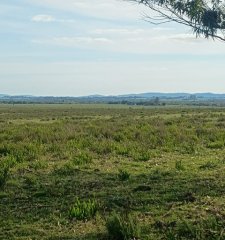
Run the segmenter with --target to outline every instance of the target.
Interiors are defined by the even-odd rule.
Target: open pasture
[[[0,105],[0,239],[117,239],[151,239],[225,239],[225,108],[137,107],[129,107],[121,105],[80,105],[76,104],[60,105],[28,105]]]

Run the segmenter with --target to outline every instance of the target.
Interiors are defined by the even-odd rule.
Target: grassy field
[[[0,105],[0,239],[82,239],[116,239],[120,240],[141,239],[178,239],[225,239],[225,108],[180,108],[164,107],[152,108],[100,105],[28,105]]]

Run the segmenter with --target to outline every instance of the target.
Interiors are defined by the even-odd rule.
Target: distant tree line
[[[109,101],[108,104],[115,104],[132,105],[149,106],[164,106],[167,104],[164,102],[160,102],[160,98],[158,97],[156,97],[156,98],[148,100],[138,100],[140,101],[136,100],[129,100],[113,101]]]

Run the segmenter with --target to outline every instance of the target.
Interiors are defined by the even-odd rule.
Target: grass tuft
[[[135,240],[139,239],[140,235],[140,227],[137,219],[134,215],[128,214],[123,214],[125,215],[114,213],[107,219],[106,226],[108,233],[109,238],[115,240]]]
[[[181,160],[176,160],[175,165],[176,170],[181,171],[185,170],[185,168]]]
[[[96,201],[97,200],[92,200],[90,199],[86,201],[82,200],[81,200],[77,198],[74,203],[69,212],[69,216],[71,219],[82,220],[89,220],[95,217],[96,214],[98,209],[98,205]]]
[[[129,174],[126,170],[119,170],[118,177],[120,181],[124,181],[129,180],[130,176],[130,172]]]

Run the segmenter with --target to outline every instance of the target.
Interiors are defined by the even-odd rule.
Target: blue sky
[[[0,93],[17,94],[78,96],[92,94],[116,94],[160,91],[165,92],[225,92],[225,72],[224,68],[225,56],[225,43],[209,40],[195,38],[190,29],[176,24],[158,25],[151,25],[143,20],[143,13],[155,15],[146,8],[120,0],[4,0],[0,1]]]

